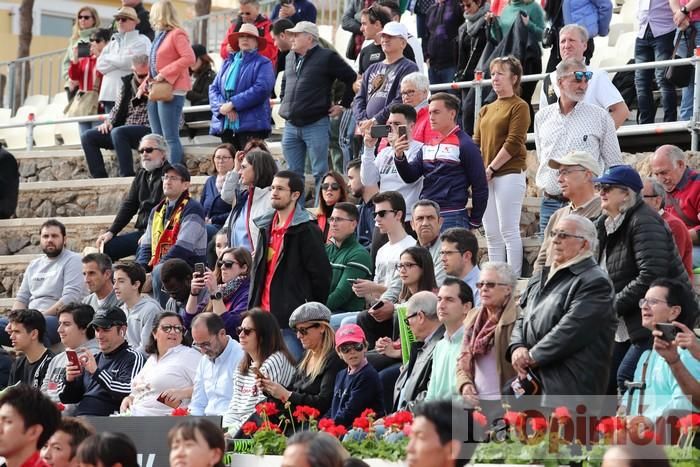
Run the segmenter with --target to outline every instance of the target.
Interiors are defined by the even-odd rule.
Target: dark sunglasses
[[[233,267],[235,265],[239,264],[238,262],[230,260],[220,260],[218,261],[217,262],[217,266],[220,268],[225,269],[229,269]]]
[[[93,17],[88,15],[88,16],[83,15],[79,15],[78,18],[79,19],[87,20],[92,19],[93,19]]]
[[[146,153],[150,154],[156,150],[158,150],[158,148],[150,147],[146,147],[144,148],[140,148],[136,151],[140,154]]]
[[[342,353],[348,353],[352,350],[357,351],[355,352],[360,352],[365,349],[364,348],[364,343],[345,343],[338,347],[339,352]]]
[[[572,74],[577,82],[581,82],[585,79],[586,82],[590,81],[592,78],[593,73],[589,71],[574,71],[576,72],[572,72]]]
[[[409,320],[417,316],[421,313],[421,310],[418,311],[405,317],[404,319],[404,323],[408,326],[409,326]]]
[[[248,336],[253,332],[256,330],[253,328],[246,328],[242,326],[240,326],[236,328],[236,332],[239,336],[242,332],[245,336]]]
[[[174,332],[177,334],[183,334],[184,332],[184,327],[179,325],[161,325],[160,328],[163,332],[170,334],[170,333]]]
[[[320,323],[313,323],[308,326],[304,327],[295,327],[294,329],[295,333],[297,333],[305,337],[308,333],[310,328],[311,329],[320,327]]]
[[[380,217],[382,218],[388,213],[395,213],[398,211],[391,209],[393,210],[382,210],[374,212],[373,215],[374,218]]]
[[[478,289],[484,288],[491,289],[495,288],[497,286],[506,286],[510,285],[510,284],[499,282],[484,281],[480,281],[475,284]]]
[[[330,189],[334,191],[340,190],[340,186],[338,183],[334,182],[332,183],[325,183],[321,184],[321,189],[322,191],[326,191]]]
[[[578,235],[569,233],[559,230],[553,230],[551,233],[552,237],[560,239],[565,240],[569,238],[574,238],[583,240],[586,238],[585,237]]]
[[[145,79],[148,75],[148,73],[143,73],[145,74],[135,74],[136,77],[140,80],[141,80]],[[155,149],[153,148],[148,148],[151,149]]]
[[[625,190],[625,187],[619,185],[599,183],[594,185],[594,189],[597,191],[601,193],[607,193],[611,191],[612,189],[617,188],[622,189],[620,190]]]
[[[119,17],[115,19],[118,22],[125,22],[130,20],[130,18],[123,17]]]

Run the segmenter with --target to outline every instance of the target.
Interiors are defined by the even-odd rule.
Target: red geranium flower
[[[268,417],[273,416],[279,413],[276,404],[273,402],[261,402],[256,407],[256,413],[260,416],[267,415]]]
[[[359,428],[365,431],[369,431],[370,422],[368,418],[364,417],[357,417],[353,422],[353,427],[355,428]]]
[[[519,412],[507,411],[503,416],[504,420],[509,424],[507,425],[516,426],[524,426],[525,414]]]
[[[376,418],[376,413],[373,409],[367,408],[361,413],[360,417],[365,418],[370,418],[368,417]]]
[[[569,419],[571,418],[570,413],[567,407],[563,406],[559,407],[557,407],[554,411],[554,415],[560,422],[564,419]]]
[[[173,409],[171,413],[172,416],[186,416],[190,413],[188,413],[188,409],[180,407]]]
[[[626,429],[626,424],[624,420],[618,417],[606,417],[599,422],[596,426],[596,430],[604,434],[610,434],[616,431]]]
[[[257,424],[253,421],[248,421],[242,425],[241,430],[246,436],[251,436],[256,432],[258,428]]]
[[[700,425],[700,414],[692,413],[678,420],[676,427],[680,429],[682,433],[688,433],[689,430],[696,430]]]
[[[272,423],[268,421],[264,421],[260,426],[260,430],[267,430],[279,433],[281,433],[281,430],[278,424]]]
[[[404,425],[409,424],[413,422],[413,416],[410,412],[401,410],[391,415],[384,417],[383,421],[384,427],[388,429],[394,427],[398,429],[398,430],[402,430]]]
[[[533,431],[538,432],[542,432],[546,431],[547,427],[547,420],[543,417],[533,417],[535,418],[530,418],[529,421],[531,427]]]
[[[302,422],[313,419],[317,419],[320,415],[320,411],[312,407],[308,406],[297,406],[292,414],[297,421]]]
[[[318,429],[322,431],[326,431],[335,427],[335,424],[333,420],[329,418],[324,418],[318,421]]]
[[[473,414],[473,419],[476,423],[482,427],[485,427],[487,424],[487,419],[485,415],[479,411],[474,411]]]
[[[342,437],[343,436],[347,433],[347,429],[342,425],[336,425],[330,433],[334,436],[338,438]]]

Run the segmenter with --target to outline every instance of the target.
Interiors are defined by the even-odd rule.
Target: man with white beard
[[[556,68],[556,75],[560,96],[557,103],[539,110],[535,116],[535,140],[539,167],[536,176],[536,186],[543,191],[540,215],[540,233],[544,232],[549,219],[554,212],[569,202],[563,197],[558,181],[558,170],[552,169],[548,164],[550,159],[558,160],[571,151],[586,151],[596,160],[601,174],[611,166],[623,164],[615,128],[615,123],[607,110],[584,101],[589,82],[592,78],[592,72],[587,71],[584,62],[574,59],[564,59]]]
[[[114,220],[111,227],[97,238],[97,247],[103,250],[114,262],[126,256],[135,255],[139,244],[139,240],[146,229],[150,213],[154,206],[160,202],[163,197],[162,176],[169,167],[167,160],[168,148],[166,141],[160,134],[148,134],[141,139],[138,150],[141,158],[141,167],[135,175],[128,193],[124,199]],[[137,215],[135,223],[135,231],[117,235],[127,225],[135,214]]]

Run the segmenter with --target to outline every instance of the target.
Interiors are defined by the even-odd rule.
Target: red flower
[[[676,427],[680,429],[682,433],[686,433],[690,430],[696,430],[700,425],[700,414],[692,413],[678,420]]]
[[[387,416],[383,418],[384,427],[388,429],[394,427],[400,430],[407,424],[411,424],[413,421],[413,416],[410,412],[406,411],[399,411],[395,413]]]
[[[172,416],[185,416],[189,415],[188,410],[188,409],[180,407],[173,409],[171,413]]]
[[[507,425],[516,426],[524,426],[525,414],[518,412],[507,411],[503,416],[504,420],[509,424]]]
[[[241,430],[246,436],[251,436],[256,432],[258,428],[257,424],[253,421],[248,421],[242,425]]]
[[[568,408],[564,406],[560,406],[562,407],[557,407],[554,411],[554,415],[560,422],[564,419],[570,419],[571,417]]]
[[[60,412],[63,412],[65,409],[65,405],[62,403],[60,402],[58,402],[55,404],[57,408]]]
[[[655,440],[656,436],[654,431],[652,430],[647,429],[641,433],[641,439],[648,441],[652,441]]]
[[[606,417],[599,422],[596,426],[596,430],[602,433],[607,435],[619,430],[625,430],[626,426],[625,420],[618,417]]]
[[[473,414],[473,419],[476,423],[482,427],[485,427],[487,424],[487,419],[485,415],[479,411],[474,411]]]
[[[298,421],[302,422],[313,419],[317,419],[320,415],[320,411],[312,407],[308,406],[297,406],[293,413],[294,418]]]
[[[347,433],[347,429],[342,425],[336,425],[330,433],[331,434],[337,438],[341,438],[343,436]]]
[[[261,402],[256,407],[256,413],[260,416],[267,415],[268,417],[273,416],[279,413],[276,404],[273,402]]]
[[[353,422],[353,427],[355,428],[359,428],[365,431],[369,431],[370,422],[368,418],[364,417],[357,417]]]
[[[329,418],[324,418],[318,421],[318,429],[322,431],[326,431],[335,427],[335,424],[333,420]]]
[[[267,430],[279,433],[281,433],[281,430],[278,424],[272,423],[268,421],[264,421],[261,425],[259,430]]]
[[[547,428],[547,420],[543,417],[533,417],[535,418],[530,418],[529,421],[531,427],[533,431],[538,432],[544,432]]]
[[[360,417],[365,418],[370,418],[368,417],[375,418],[376,418],[376,413],[373,409],[367,408],[361,413]]]

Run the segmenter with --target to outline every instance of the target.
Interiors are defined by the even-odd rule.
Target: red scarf
[[[464,371],[471,376],[472,380],[475,378],[475,359],[480,356],[486,355],[492,347],[496,328],[498,323],[491,320],[485,306],[478,308],[478,314],[472,326],[466,331],[462,351],[462,356],[459,361]]]
[[[166,224],[165,216],[168,205],[168,201],[166,197],[156,206],[151,227],[152,231],[151,240],[151,245],[155,245],[149,266],[154,267],[160,262],[162,257],[166,255],[170,248],[176,244],[181,223],[181,218],[185,207],[190,199],[189,191],[186,190],[179,198]]]

